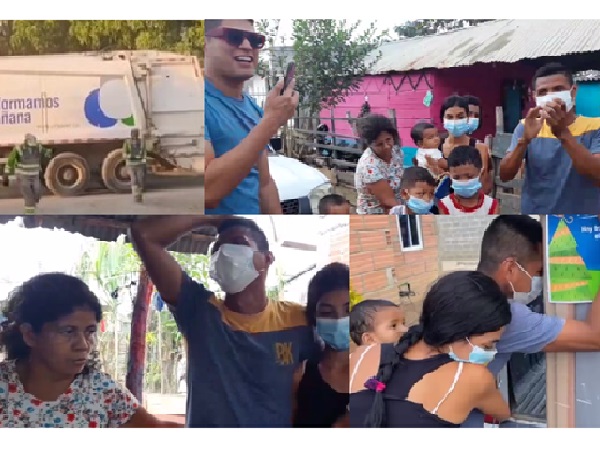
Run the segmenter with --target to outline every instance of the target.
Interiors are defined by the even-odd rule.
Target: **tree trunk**
[[[128,370],[126,378],[126,386],[138,400],[141,404],[142,400],[144,371],[145,369],[146,349],[146,336],[149,307],[152,295],[153,287],[146,270],[142,265],[140,272],[136,296],[132,312],[131,333]]]

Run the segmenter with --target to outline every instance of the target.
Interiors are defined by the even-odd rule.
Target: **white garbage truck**
[[[0,57],[0,169],[5,186],[9,181],[5,167],[9,153],[15,145],[22,143],[26,134],[32,133],[41,144],[53,150],[55,154],[44,169],[44,183],[57,196],[74,196],[83,194],[90,185],[92,180],[100,181],[112,192],[126,192],[130,190],[130,180],[121,151],[124,140],[130,137],[132,128],[137,128],[150,145],[148,156],[148,168],[149,172],[201,175],[204,171],[204,87],[202,71],[197,57],[159,51],[111,51],[79,54],[32,56]]]

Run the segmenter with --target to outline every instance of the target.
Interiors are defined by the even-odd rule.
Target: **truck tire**
[[[122,149],[116,149],[112,151],[104,158],[101,169],[101,175],[104,185],[111,191],[117,193],[126,193],[131,191],[131,178],[126,167],[126,164]]]
[[[125,159],[123,158],[122,149],[115,149],[106,156],[103,161],[101,171],[101,175],[104,185],[113,192],[118,193],[131,193],[131,178],[128,170],[127,169]],[[147,172],[147,168],[146,166],[142,177],[143,183],[143,191],[145,191],[145,181]]]
[[[71,197],[81,195],[86,189],[90,176],[90,170],[87,161],[80,155],[73,153],[60,153],[51,159],[44,173],[44,180],[47,187],[53,194],[62,197]]]

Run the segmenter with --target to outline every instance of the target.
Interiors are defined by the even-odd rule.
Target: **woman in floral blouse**
[[[394,123],[389,118],[378,115],[371,115],[360,119],[359,128],[360,137],[367,146],[358,163],[355,174],[355,186],[357,193],[357,214],[388,214],[392,208],[402,203],[400,185],[403,172],[403,153],[399,145],[399,136]]]
[[[121,387],[109,376],[98,369],[94,351],[97,328],[102,316],[99,300],[80,279],[64,274],[54,273],[38,275],[21,285],[10,297],[5,315],[9,320],[2,324],[0,335],[0,349],[6,352],[8,359],[0,363],[0,428],[14,427],[77,428],[129,427],[181,427],[176,424],[159,421],[146,411],[126,388]]]

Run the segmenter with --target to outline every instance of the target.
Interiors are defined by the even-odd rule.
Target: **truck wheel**
[[[118,193],[126,193],[131,191],[131,178],[128,170],[126,166],[126,162],[121,149],[115,149],[106,156],[103,161],[101,171],[101,175],[104,185],[113,192]]]
[[[90,170],[86,160],[80,155],[73,153],[61,153],[52,158],[47,167],[44,174],[44,178],[46,186],[53,194],[63,197],[69,197],[81,195],[86,189],[90,175]]]

